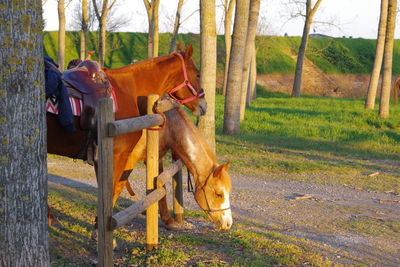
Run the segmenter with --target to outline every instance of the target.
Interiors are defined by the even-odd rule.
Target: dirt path
[[[234,219],[246,224],[251,230],[268,232],[275,231],[287,235],[301,237],[316,250],[325,255],[334,262],[346,264],[362,264],[384,266],[400,266],[400,203],[396,202],[400,197],[389,193],[383,193],[363,191],[343,186],[322,185],[301,181],[284,181],[272,175],[267,178],[249,177],[232,175],[234,190],[231,197],[231,203]],[[91,177],[65,178],[49,175],[49,183],[60,183],[74,187],[96,186],[94,175],[91,171],[86,171]],[[131,181],[137,194],[134,200],[140,199],[144,194],[144,169],[138,169],[131,176]],[[191,194],[185,191],[185,206],[193,210],[199,210]],[[78,163],[70,162],[66,165],[65,169],[89,168],[91,167],[71,166]],[[185,190],[186,188],[186,175],[184,175]],[[130,198],[125,192],[124,197]],[[296,199],[294,193],[299,193]]]

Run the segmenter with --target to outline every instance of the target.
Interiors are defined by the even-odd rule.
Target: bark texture
[[[244,55],[247,33],[250,0],[243,0],[236,3],[235,19],[232,42],[232,47],[230,55],[226,95],[224,109],[224,118],[223,133],[228,135],[239,134],[240,132],[240,116],[241,86],[243,65]]]
[[[240,115],[240,121],[244,120],[245,109],[246,105],[246,101],[249,84],[251,64],[253,56],[253,48],[255,41],[256,32],[260,6],[260,0],[250,0],[249,18],[248,25],[247,35],[246,40],[245,53],[244,57],[242,79],[241,92]]]
[[[49,266],[47,222],[47,176],[46,153],[46,133],[45,129],[43,65],[43,38],[42,4],[40,0],[22,1],[3,0],[0,8],[0,141],[0,266],[4,267]]]
[[[180,26],[181,20],[181,13],[184,0],[179,0],[178,3],[177,10],[175,18],[174,27],[171,39],[169,53],[170,53],[174,52],[176,47],[176,43]]]
[[[224,78],[223,91],[223,95],[227,94],[226,93],[226,87],[228,74],[229,64],[230,53],[232,40],[231,34],[232,24],[233,11],[234,9],[236,0],[225,0],[224,5],[225,17],[224,22],[225,34],[224,32],[225,42],[225,67]]]
[[[379,114],[380,117],[385,118],[389,117],[389,110],[390,94],[392,78],[393,51],[394,35],[396,20],[397,0],[389,0],[388,7],[388,18],[387,22],[386,35],[384,47],[383,64],[383,70],[382,87],[380,99]]]
[[[310,29],[315,14],[322,1],[323,0],[318,0],[312,8],[312,0],[306,0],[306,9],[305,22],[301,42],[299,49],[296,65],[294,83],[292,91],[292,97],[300,97],[301,92],[302,74],[304,60],[308,42]]]
[[[201,31],[200,69],[201,67],[200,82],[201,86],[204,90],[208,106],[206,115],[200,117],[198,127],[214,152],[215,152],[215,98],[216,76],[217,45],[216,34],[216,6],[215,0],[202,0],[200,3],[200,21]]]
[[[380,21],[379,20],[378,34],[377,38],[375,56],[373,68],[371,74],[365,106],[366,109],[374,109],[377,89],[381,70],[383,58],[385,38],[386,34],[387,19],[388,9],[388,0],[381,0]]]
[[[59,68],[60,70],[64,70],[65,60],[65,26],[66,22],[65,15],[65,1],[63,0],[58,0],[58,13],[59,21],[58,42],[58,62]]]

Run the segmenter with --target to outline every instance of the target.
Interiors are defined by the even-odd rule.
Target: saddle
[[[62,72],[62,78],[66,86],[69,95],[82,100],[82,110],[80,120],[80,126],[82,130],[91,130],[95,132],[97,130],[96,119],[96,109],[100,98],[107,98],[111,97],[111,85],[106,75],[95,61],[85,60],[76,67]]]

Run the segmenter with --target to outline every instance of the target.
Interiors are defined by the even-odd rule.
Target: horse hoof
[[[181,223],[173,222],[172,223],[166,224],[165,225],[166,229],[169,230],[177,230],[182,229],[182,225]]]

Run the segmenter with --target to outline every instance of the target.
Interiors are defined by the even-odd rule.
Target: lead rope
[[[187,182],[188,188],[188,192],[194,193],[194,189],[192,181],[190,176],[190,172],[187,168],[187,177],[188,181]]]

